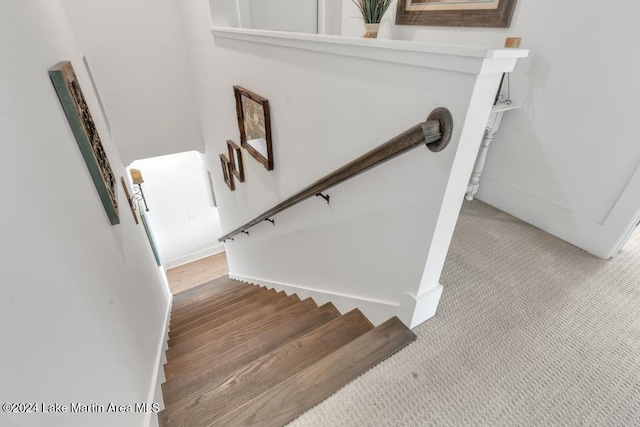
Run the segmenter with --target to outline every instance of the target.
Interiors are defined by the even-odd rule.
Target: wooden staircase
[[[237,281],[226,276],[174,296],[165,371],[166,381],[162,386],[166,408],[158,414],[159,426],[282,426],[324,399],[367,370],[414,340],[416,336],[395,317],[375,328],[358,309],[341,315],[331,303],[318,307],[311,299],[301,300],[297,297]]]

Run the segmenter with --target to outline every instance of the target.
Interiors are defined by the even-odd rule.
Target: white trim
[[[640,229],[639,225],[640,223],[640,207],[639,211],[624,229],[622,233],[616,240],[609,254],[608,258],[616,256],[620,250],[622,250],[628,241],[637,229]]]
[[[418,297],[411,293],[405,293],[402,298],[399,317],[402,322],[409,328],[414,328],[432,317],[436,314],[436,312],[444,287],[439,283],[433,288]]]
[[[607,217],[603,223],[593,220],[554,204],[544,199],[528,193],[507,183],[502,182],[489,176],[483,176],[482,186],[476,198],[529,223],[594,255],[600,258],[608,259],[616,255],[633,232],[640,218],[640,168],[638,168],[628,183]]]
[[[217,44],[224,39],[237,40],[327,53],[417,66],[476,74],[499,73],[512,71],[518,58],[526,57],[530,51],[523,49],[497,49],[469,46],[449,45],[397,40],[356,38],[328,35],[313,34],[220,27],[213,27],[212,32]]]
[[[317,29],[316,34],[326,34],[326,16],[327,12],[326,8],[327,8],[326,0],[317,0],[316,6],[317,14]]]
[[[160,385],[165,381],[164,371],[163,367],[166,362],[165,352],[168,347],[170,314],[172,306],[172,297],[170,297],[165,316],[163,331],[158,347],[158,352],[154,366],[154,371],[156,375],[152,377],[147,402],[150,403],[160,403],[160,409],[164,409],[164,404],[161,387]],[[157,414],[151,411],[146,413],[143,425],[153,427],[158,425],[157,418]],[[155,421],[151,418],[156,415]]]
[[[598,239],[602,225],[592,220],[569,211],[548,201],[527,193],[517,188],[488,176],[484,176],[482,184],[476,198],[539,228],[588,252],[601,258],[608,258],[607,250],[603,250]]]
[[[614,257],[631,236],[640,220],[640,165],[634,173],[608,215],[603,225],[602,236],[603,244],[608,250],[606,258]]]
[[[175,258],[164,263],[163,264],[166,270],[173,268],[196,261],[203,258],[214,255],[221,252],[225,252],[225,248],[223,243],[216,244],[217,245],[176,258]]]
[[[296,294],[302,299],[311,297],[319,306],[329,302],[333,303],[339,311],[343,314],[355,308],[360,309],[365,316],[376,326],[382,323],[390,318],[399,314],[399,303],[395,302],[365,298],[365,297],[344,294],[289,284],[229,273],[231,278],[252,284],[263,286],[274,289],[278,291],[284,291],[287,295]]]

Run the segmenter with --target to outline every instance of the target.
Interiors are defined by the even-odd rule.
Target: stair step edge
[[[416,335],[395,317],[394,317],[347,344],[246,403],[232,412],[207,425],[254,425],[262,427],[274,426],[282,426],[317,404],[350,382],[397,352],[416,339]],[[330,374],[325,365],[331,366],[333,370]]]
[[[355,309],[297,338],[290,340],[259,358],[231,372],[204,388],[168,406],[160,416],[167,427],[179,422],[190,424],[196,420],[205,420],[212,417],[221,417],[250,399],[271,388],[312,364],[322,359],[338,349],[373,329],[373,325],[359,310]]]
[[[264,318],[254,318],[249,321],[249,316],[256,316],[260,314],[260,310],[240,317],[224,325],[224,328],[215,328],[208,333],[198,337],[204,339],[206,335],[210,335],[212,340],[211,343],[238,332],[244,328],[264,320]],[[207,352],[205,350],[210,342],[202,346],[197,346],[192,343],[188,346],[183,346],[180,351],[172,351],[178,347],[166,351],[167,358],[168,362],[164,365],[166,367],[170,365],[174,366],[178,363],[182,363],[195,353],[200,355]],[[275,315],[279,312],[302,302],[297,296],[292,295],[280,300],[275,301],[264,306],[263,310],[270,306],[274,311],[270,313],[264,313],[270,317]],[[313,304],[314,308],[318,306],[309,298],[303,301],[310,301],[305,304]],[[179,355],[174,358],[177,353]]]
[[[271,332],[261,333],[234,347],[229,348],[208,360],[205,367],[200,366],[196,369],[185,372],[172,380],[168,380],[161,385],[165,402],[167,406],[205,387],[208,377],[215,377],[228,374],[281,346],[288,341],[299,337],[341,316],[338,310],[331,303],[309,309],[297,316],[299,329],[295,326],[291,326],[291,319],[280,319],[276,324],[271,325],[271,329],[281,329],[285,333],[281,335]],[[270,334],[276,337],[271,337],[275,342],[264,341]],[[223,363],[219,370],[215,365],[220,362],[220,358],[223,358]],[[236,352],[242,352],[242,356],[235,356]],[[246,348],[251,349],[247,357]]]
[[[249,298],[227,306],[228,312],[221,314],[225,310],[219,310],[201,317],[205,317],[209,318],[201,324],[197,319],[179,328],[172,337],[170,333],[169,345],[170,347],[182,341],[185,341],[184,336],[188,334],[194,336],[199,334],[194,333],[196,330],[205,331],[209,330],[215,325],[220,326],[257,308],[262,304],[287,297],[283,294],[268,291],[254,295]],[[189,324],[193,325],[189,329]]]

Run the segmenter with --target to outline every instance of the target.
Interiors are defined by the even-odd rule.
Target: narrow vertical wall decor
[[[221,168],[223,173],[223,177],[225,182],[231,191],[235,190],[234,180],[231,168],[231,162],[224,154],[220,154]]]
[[[61,61],[49,70],[49,75],[81,152],[108,217],[111,225],[120,224],[117,199],[117,182],[104,149],[87,104],[70,61]]]
[[[136,224],[139,224],[138,218],[136,213],[135,211],[135,207],[131,196],[124,179],[125,178],[121,177],[121,184],[125,193],[125,195],[127,199],[133,216]]]
[[[242,156],[241,148],[237,144],[230,140],[227,140],[228,150],[228,154],[230,162],[231,168],[231,173],[237,178],[239,182],[244,182],[244,172]]]

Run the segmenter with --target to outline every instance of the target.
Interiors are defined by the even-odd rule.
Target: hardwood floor
[[[226,252],[222,252],[205,258],[186,264],[167,270],[166,274],[169,282],[171,293],[174,295],[215,279],[225,276],[229,272],[227,263]]]

